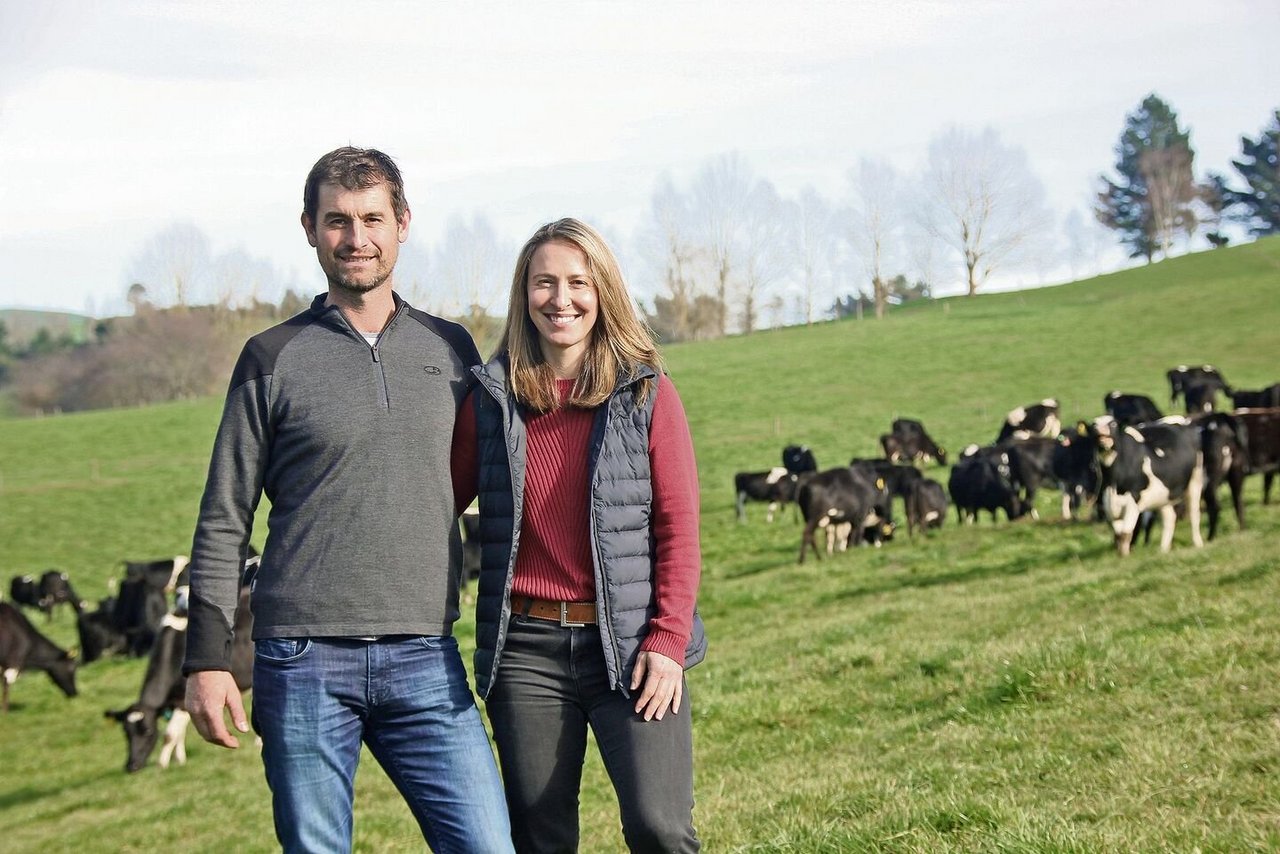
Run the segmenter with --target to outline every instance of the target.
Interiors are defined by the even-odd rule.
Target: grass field
[[[699,601],[712,643],[706,662],[690,672],[697,766],[697,825],[709,852],[929,852],[1280,851],[1280,504],[1262,506],[1258,478],[1248,481],[1246,532],[1228,517],[1218,540],[1196,551],[1183,524],[1168,556],[1148,547],[1120,560],[1104,526],[1053,521],[1057,496],[1042,496],[1042,521],[955,527],[954,514],[936,535],[795,565],[801,529],[788,512],[770,526],[756,505],[746,526],[734,521],[732,473],[775,465],[784,443],[806,442],[825,468],[877,453],[876,439],[897,415],[920,418],[945,447],[992,441],[1007,409],[1053,395],[1067,420],[1098,415],[1111,388],[1168,400],[1164,371],[1178,363],[1214,362],[1237,387],[1257,388],[1280,379],[1280,240],[1272,239],[1051,289],[909,305],[881,322],[852,320],[666,349],[693,428],[702,485],[704,575]],[[134,700],[145,664],[119,659],[87,665],[79,674],[80,696],[67,701],[41,673],[25,674],[13,689],[13,710],[1,720],[0,849],[7,851],[273,850],[268,795],[255,749],[224,752],[189,736],[187,766],[125,775],[123,737],[101,714]],[[96,600],[123,560],[187,553],[220,401],[210,400],[38,420],[0,421],[0,579],[53,567],[67,570],[83,596]],[[411,816],[371,760],[357,778],[356,846],[366,852],[422,850]],[[582,851],[622,851],[611,789],[594,757],[585,772]],[[46,628],[64,646],[75,642],[68,612]],[[466,614],[458,632],[468,648],[472,623]]]

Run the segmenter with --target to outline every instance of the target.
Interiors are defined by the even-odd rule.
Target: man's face
[[[337,184],[325,183],[320,186],[315,221],[304,212],[302,222],[310,244],[316,248],[317,257],[331,288],[358,294],[368,293],[389,282],[398,256],[398,248],[407,238],[410,215],[407,207],[400,221],[395,217],[387,184],[381,183],[362,190],[348,190]]]

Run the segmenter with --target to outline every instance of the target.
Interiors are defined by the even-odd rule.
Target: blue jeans
[[[253,722],[263,741],[263,762],[272,797],[276,835],[285,852],[347,852],[351,851],[354,779],[363,741],[409,804],[429,846],[436,852],[511,852],[509,823],[498,771],[453,637],[396,637],[370,641],[341,638],[279,638],[258,640],[255,645]]]
[[[570,627],[517,614],[511,618],[494,685],[486,703],[502,767],[516,850],[523,854],[577,852],[579,843],[579,794],[589,726],[594,735],[606,770],[618,797],[624,838],[630,852],[697,852],[701,847],[691,820],[694,804],[690,697],[686,689],[679,713],[648,721],[634,711],[635,701],[610,688],[598,626]]]

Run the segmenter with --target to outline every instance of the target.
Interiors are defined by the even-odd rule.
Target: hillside
[[[732,474],[776,465],[784,443],[807,443],[825,468],[877,453],[876,439],[897,415],[919,418],[949,449],[993,439],[1006,410],[1052,395],[1062,402],[1065,419],[1093,417],[1111,388],[1169,400],[1163,372],[1176,364],[1212,362],[1239,388],[1280,381],[1280,238],[1047,289],[909,305],[881,322],[848,320],[665,349],[693,430],[702,489],[704,574],[699,603],[712,641],[707,661],[689,673],[697,748],[697,824],[708,851],[1243,851],[1280,849],[1280,572],[1280,504],[1262,507],[1258,477],[1248,481],[1248,531],[1228,517],[1218,540],[1197,551],[1180,523],[1171,555],[1139,548],[1128,561],[1115,556],[1106,527],[1051,521],[1056,496],[1041,499],[1042,521],[955,527],[954,514],[936,535],[795,565],[801,531],[788,510],[771,526],[755,505],[745,526],[733,518]],[[144,662],[118,659],[82,668],[77,699],[65,700],[41,673],[24,674],[13,690],[14,709],[0,720],[7,763],[0,785],[0,834],[7,852],[47,850],[50,841],[81,851],[149,851],[175,846],[272,851],[266,786],[253,748],[224,753],[189,736],[187,766],[124,776],[122,738],[101,716],[135,697]],[[0,577],[64,568],[86,599],[101,597],[123,561],[187,552],[221,401],[207,400],[0,423]],[[357,851],[417,850],[413,820],[373,761],[364,762],[357,788]],[[590,759],[583,790],[583,851],[621,851],[614,803],[597,759]],[[71,615],[61,614],[46,629],[63,645],[75,641]],[[459,637],[469,646],[471,623],[465,607]]]
[[[0,322],[6,327],[8,342],[16,347],[26,344],[42,328],[48,329],[54,338],[68,332],[76,342],[88,339],[94,319],[83,315],[66,312],[18,309],[0,309]]]

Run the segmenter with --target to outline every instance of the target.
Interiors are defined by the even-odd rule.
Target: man
[[[346,147],[331,152],[316,162],[305,183],[302,225],[329,283],[309,310],[249,340],[236,366],[218,431],[192,550],[189,636],[186,657],[187,707],[199,732],[209,742],[234,749],[239,742],[226,726],[224,709],[239,732],[249,731],[241,699],[229,672],[234,608],[259,495],[271,500],[268,533],[252,595],[255,648],[253,723],[261,738],[277,836],[285,851],[350,851],[354,778],[363,741],[405,797],[430,847],[438,851],[510,851],[509,825],[497,770],[451,630],[457,617],[461,553],[449,468],[454,415],[471,385],[479,354],[464,328],[409,307],[393,289],[393,270],[411,218],[395,162],[381,152]]]

